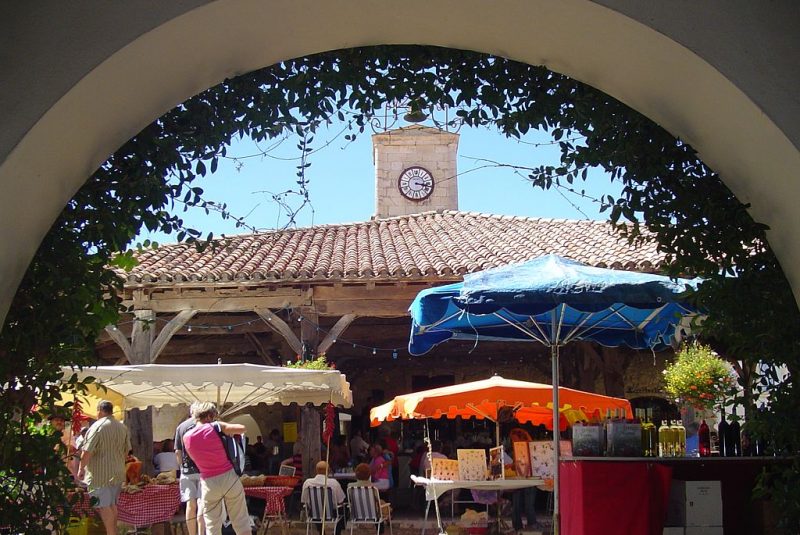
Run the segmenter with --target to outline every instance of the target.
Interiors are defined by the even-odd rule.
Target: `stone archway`
[[[768,237],[796,292],[800,296],[800,213],[794,206],[800,187],[794,176],[800,167],[800,104],[794,95],[799,76],[794,60],[800,52],[797,13],[788,3],[764,13],[745,4],[734,8],[717,3],[670,5],[632,4],[623,0],[587,1],[512,0],[495,5],[476,0],[408,0],[399,10],[395,4],[368,0],[343,0],[339,2],[234,0],[190,0],[180,3],[155,3],[144,0],[95,9],[91,6],[58,5],[2,8],[1,66],[0,109],[8,110],[0,141],[0,321],[38,244],[67,200],[105,157],[157,116],[190,96],[227,78],[285,59],[333,49],[376,44],[415,43],[477,50],[547,67],[590,84],[627,103],[696,147],[705,161],[718,171],[742,201],[751,203],[753,217],[773,227]]]

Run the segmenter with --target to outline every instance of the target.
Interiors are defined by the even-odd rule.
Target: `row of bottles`
[[[684,457],[686,454],[686,430],[680,421],[663,420],[658,429],[658,457]]]
[[[634,419],[627,419],[624,411],[607,411],[603,421],[598,410],[593,414],[589,422],[579,422],[572,428],[573,452],[576,456],[606,456],[681,457],[698,455],[702,457],[712,456],[711,430],[705,420],[701,422],[697,435],[697,450],[687,452],[687,432],[680,419],[673,420],[664,419],[657,427],[653,417],[653,408],[636,409]],[[728,422],[723,412],[717,431],[719,440],[718,450],[720,456],[741,456],[764,455],[764,447],[761,441],[750,440],[747,431],[742,429],[738,421]]]

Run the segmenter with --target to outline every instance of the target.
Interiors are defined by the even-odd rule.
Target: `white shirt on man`
[[[323,474],[317,474],[314,478],[310,478],[305,481],[302,488],[301,499],[302,503],[307,504],[309,500],[308,495],[309,494],[307,489],[312,486],[317,487],[324,487],[326,483],[326,476]],[[345,494],[338,480],[329,476],[327,478],[327,486],[332,488],[333,498],[337,505],[343,503],[346,498]]]

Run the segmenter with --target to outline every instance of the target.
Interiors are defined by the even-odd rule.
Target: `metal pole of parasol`
[[[554,463],[553,494],[553,535],[558,535],[560,531],[559,476],[560,468],[560,440],[559,385],[559,355],[560,333],[566,305],[562,303],[559,308],[560,312],[557,321],[556,309],[553,310],[551,316],[551,334],[550,339],[552,370],[553,400],[553,446],[555,465]]]
[[[553,441],[554,457],[555,461],[553,482],[554,486],[553,493],[553,535],[558,535],[559,531],[560,512],[559,511],[559,470],[560,466],[559,415],[558,367],[559,351],[558,345],[554,344],[551,347],[553,398]]]

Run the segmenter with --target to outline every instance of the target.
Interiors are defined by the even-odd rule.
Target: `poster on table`
[[[528,478],[532,477],[531,466],[531,459],[530,455],[529,442],[525,441],[526,442],[513,442],[514,465],[514,469],[518,477],[523,478]]]
[[[459,476],[461,480],[468,481],[477,481],[486,480],[487,467],[486,454],[485,450],[481,449],[458,449],[457,454],[459,465]]]
[[[554,466],[553,445],[552,441],[534,441],[529,443],[529,448],[532,477],[542,479],[552,479],[554,476]],[[572,445],[570,441],[560,440],[560,455],[564,458],[572,457]]]
[[[489,449],[489,464],[488,479],[491,480],[505,479],[504,466],[504,446],[500,446]]]
[[[445,458],[433,458],[431,468],[431,479],[434,479],[446,481],[453,481],[459,479],[459,461]]]

